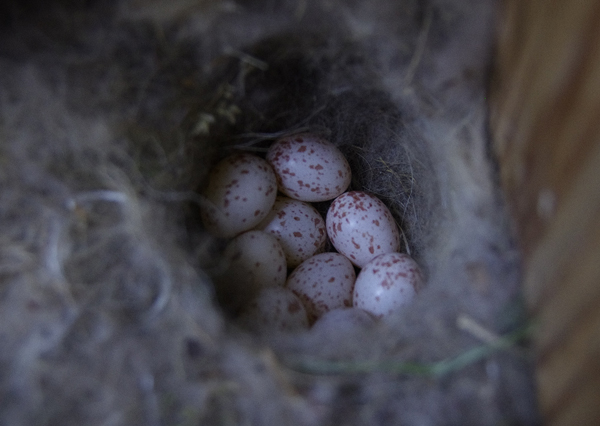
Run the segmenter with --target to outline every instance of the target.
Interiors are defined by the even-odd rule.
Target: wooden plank
[[[575,4],[558,1],[522,1],[508,0],[505,23],[506,29],[501,30],[498,51],[491,112],[497,154],[502,164],[501,174],[510,202],[518,216],[528,218],[527,229],[521,229],[526,255],[532,249],[532,245],[546,229],[546,223],[539,217],[537,202],[540,190],[547,188],[553,191],[556,203],[569,190],[579,162],[583,160],[600,132],[600,95],[600,59],[600,1],[582,0]]]
[[[535,339],[540,403],[547,425],[600,425],[600,2],[589,0],[575,2],[530,0],[506,0],[499,26],[499,38],[490,104],[494,148],[500,163],[500,175],[524,257],[524,282],[526,298],[532,315],[539,323]]]
[[[560,346],[549,352],[545,353],[538,362],[538,382],[540,389],[540,396],[545,405],[546,420],[561,416],[560,412],[564,406],[572,405],[578,402],[573,400],[578,390],[584,387],[591,381],[600,380],[600,316],[597,311],[580,319],[571,333],[565,336]],[[600,406],[600,395],[597,388],[595,394],[597,401],[597,405]]]
[[[595,364],[593,374],[590,374],[587,379],[581,383],[574,389],[568,401],[563,405],[557,406],[558,409],[547,414],[547,424],[551,424],[555,426],[592,425],[597,425],[600,418],[600,407],[598,391],[600,387],[600,366]]]

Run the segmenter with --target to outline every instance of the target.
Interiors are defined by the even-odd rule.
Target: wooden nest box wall
[[[575,2],[510,0],[503,3],[491,96],[491,126],[495,151],[500,163],[500,176],[523,252],[525,294],[532,318],[536,324],[534,343],[536,350],[538,394],[545,425],[600,425],[600,27],[600,2],[589,0]]]

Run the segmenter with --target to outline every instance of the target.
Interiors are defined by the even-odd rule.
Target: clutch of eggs
[[[217,278],[217,293],[225,294],[224,300],[236,307],[245,306],[240,318],[253,329],[262,328],[283,331],[300,330],[324,316],[331,318],[346,318],[346,314],[328,315],[329,311],[365,312],[375,318],[388,316],[410,302],[423,283],[418,265],[408,255],[399,253],[400,241],[398,229],[391,212],[382,201],[370,194],[360,191],[346,192],[351,180],[350,166],[342,153],[330,142],[309,133],[280,139],[270,146],[265,159],[248,153],[236,154],[222,160],[211,170],[203,196],[201,216],[206,229],[217,237],[232,238],[224,254],[227,271]],[[325,221],[309,202],[319,202],[333,200],[328,210]],[[327,237],[338,252],[322,253]],[[287,268],[295,268],[286,279]],[[356,277],[355,267],[362,268]],[[277,190],[284,195],[277,196]]]

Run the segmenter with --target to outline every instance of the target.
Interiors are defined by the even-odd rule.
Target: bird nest
[[[109,6],[56,3],[38,11],[15,5],[3,26],[0,62],[0,251],[0,417],[5,424],[71,425],[325,424],[531,424],[537,421],[525,322],[520,305],[519,258],[499,190],[487,137],[485,91],[491,58],[493,7],[492,2],[381,2],[373,5],[344,1],[184,2],[114,2]],[[353,172],[351,188],[375,193],[388,207],[402,231],[403,248],[421,264],[427,283],[413,303],[390,319],[365,328],[340,324],[332,329],[256,335],[245,331],[217,303],[212,277],[227,242],[207,234],[199,218],[200,195],[211,167],[227,154],[243,151],[262,155],[278,137],[307,131],[327,138],[345,154]]]

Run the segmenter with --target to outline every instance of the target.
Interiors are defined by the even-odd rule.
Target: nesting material
[[[58,2],[35,9],[16,2],[2,18],[0,54],[0,424],[81,425],[238,424],[274,425],[383,424],[428,425],[451,424],[534,424],[537,420],[528,351],[515,339],[524,322],[519,310],[519,258],[510,232],[487,143],[485,91],[492,39],[493,3],[467,0],[418,2],[204,1],[120,1],[106,4]],[[275,139],[307,132],[321,136],[340,149],[352,170],[351,190],[369,191],[384,202],[402,232],[401,245],[422,267],[426,283],[412,304],[381,323],[352,310],[326,316],[310,330],[257,335],[246,331],[233,320],[237,311],[225,309],[214,283],[224,273],[227,238],[213,237],[199,218],[210,168],[232,153],[251,152],[263,157]],[[481,349],[481,338],[456,324],[461,317],[501,337]],[[328,205],[317,203],[315,207],[323,216]],[[335,316],[349,321],[333,327]]]

